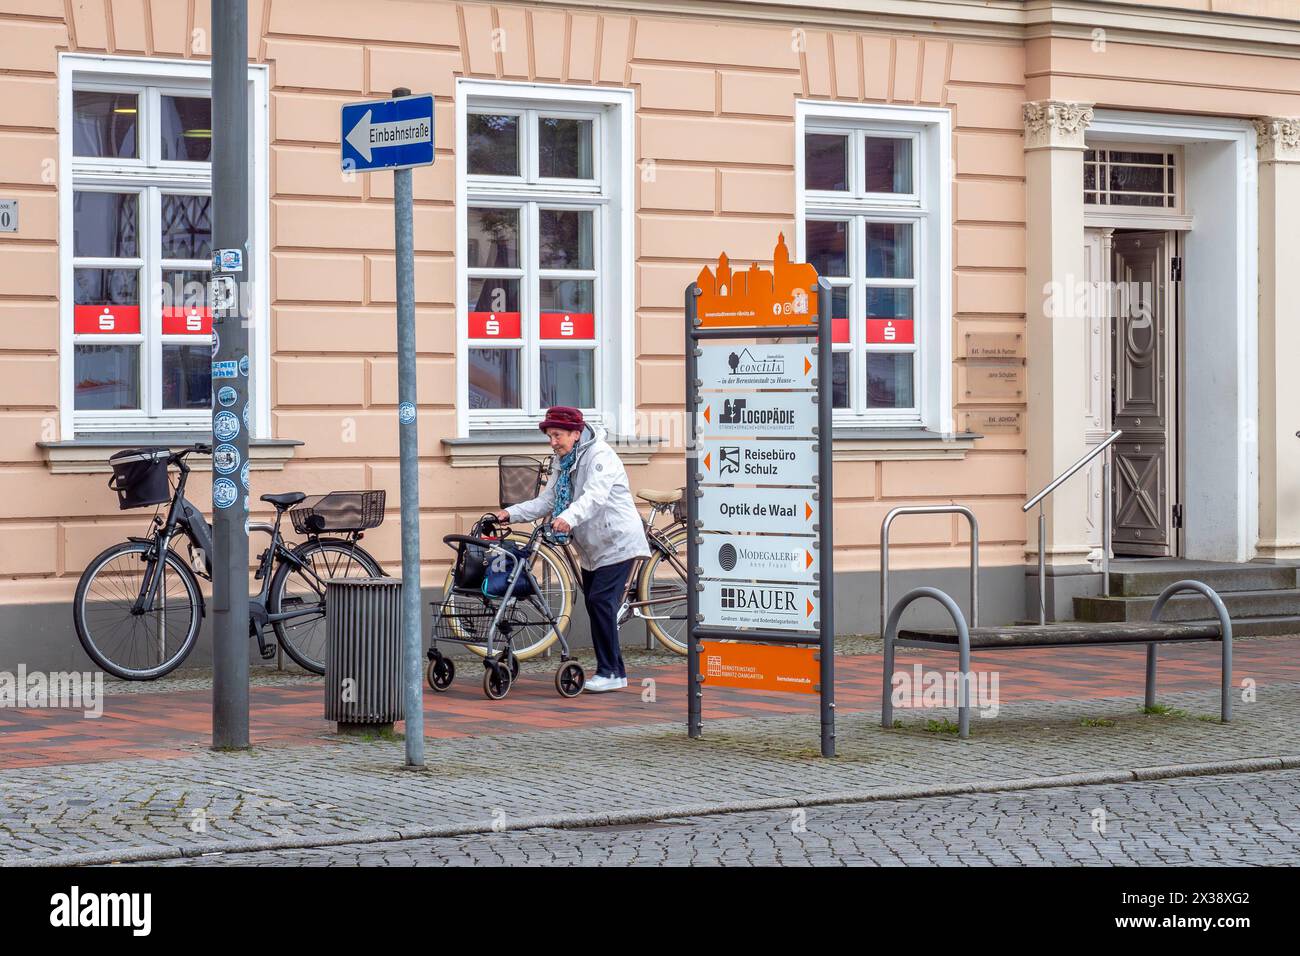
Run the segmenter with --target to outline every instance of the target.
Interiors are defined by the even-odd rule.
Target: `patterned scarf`
[[[557,517],[568,508],[572,500],[572,492],[571,471],[577,455],[577,446],[559,459],[559,473],[557,479],[555,501],[552,516]],[[569,535],[552,532],[553,536],[560,541],[567,541]]]

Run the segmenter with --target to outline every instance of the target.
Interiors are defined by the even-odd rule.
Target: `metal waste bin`
[[[337,722],[339,733],[391,731],[394,722],[404,719],[402,632],[402,581],[396,577],[330,579],[326,581],[326,617],[327,647],[325,685],[325,719]]]

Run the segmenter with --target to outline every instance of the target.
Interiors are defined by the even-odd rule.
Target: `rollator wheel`
[[[455,666],[451,659],[440,655],[429,662],[426,673],[428,683],[433,690],[440,692],[446,691],[454,680]]]
[[[509,691],[511,683],[510,671],[507,667],[495,662],[486,665],[483,681],[483,689],[486,696],[493,700],[499,700],[505,697]]]
[[[502,653],[508,662],[512,682],[516,681],[518,677],[520,669],[520,663],[518,658],[511,649],[507,649]],[[504,659],[501,663],[505,663]]]
[[[572,698],[578,696],[582,691],[585,685],[585,673],[581,665],[575,661],[571,661],[562,665],[555,675],[555,683],[558,694],[566,698]]]

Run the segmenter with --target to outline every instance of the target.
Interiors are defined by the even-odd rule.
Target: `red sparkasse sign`
[[[566,339],[589,340],[595,338],[595,313],[555,312],[540,312],[540,335],[542,339]]]
[[[492,312],[472,311],[468,313],[469,337],[474,339],[485,338],[517,339],[521,337],[521,312]]]
[[[141,330],[140,307],[136,305],[74,305],[74,333],[79,334],[139,334]]]

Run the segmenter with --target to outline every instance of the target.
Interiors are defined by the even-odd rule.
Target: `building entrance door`
[[[1181,270],[1174,234],[1161,232],[1114,231],[1112,243],[1110,314],[1111,426],[1124,432],[1113,448],[1113,550],[1116,555],[1166,556],[1177,555],[1178,498],[1177,463],[1175,334],[1178,278]]]

